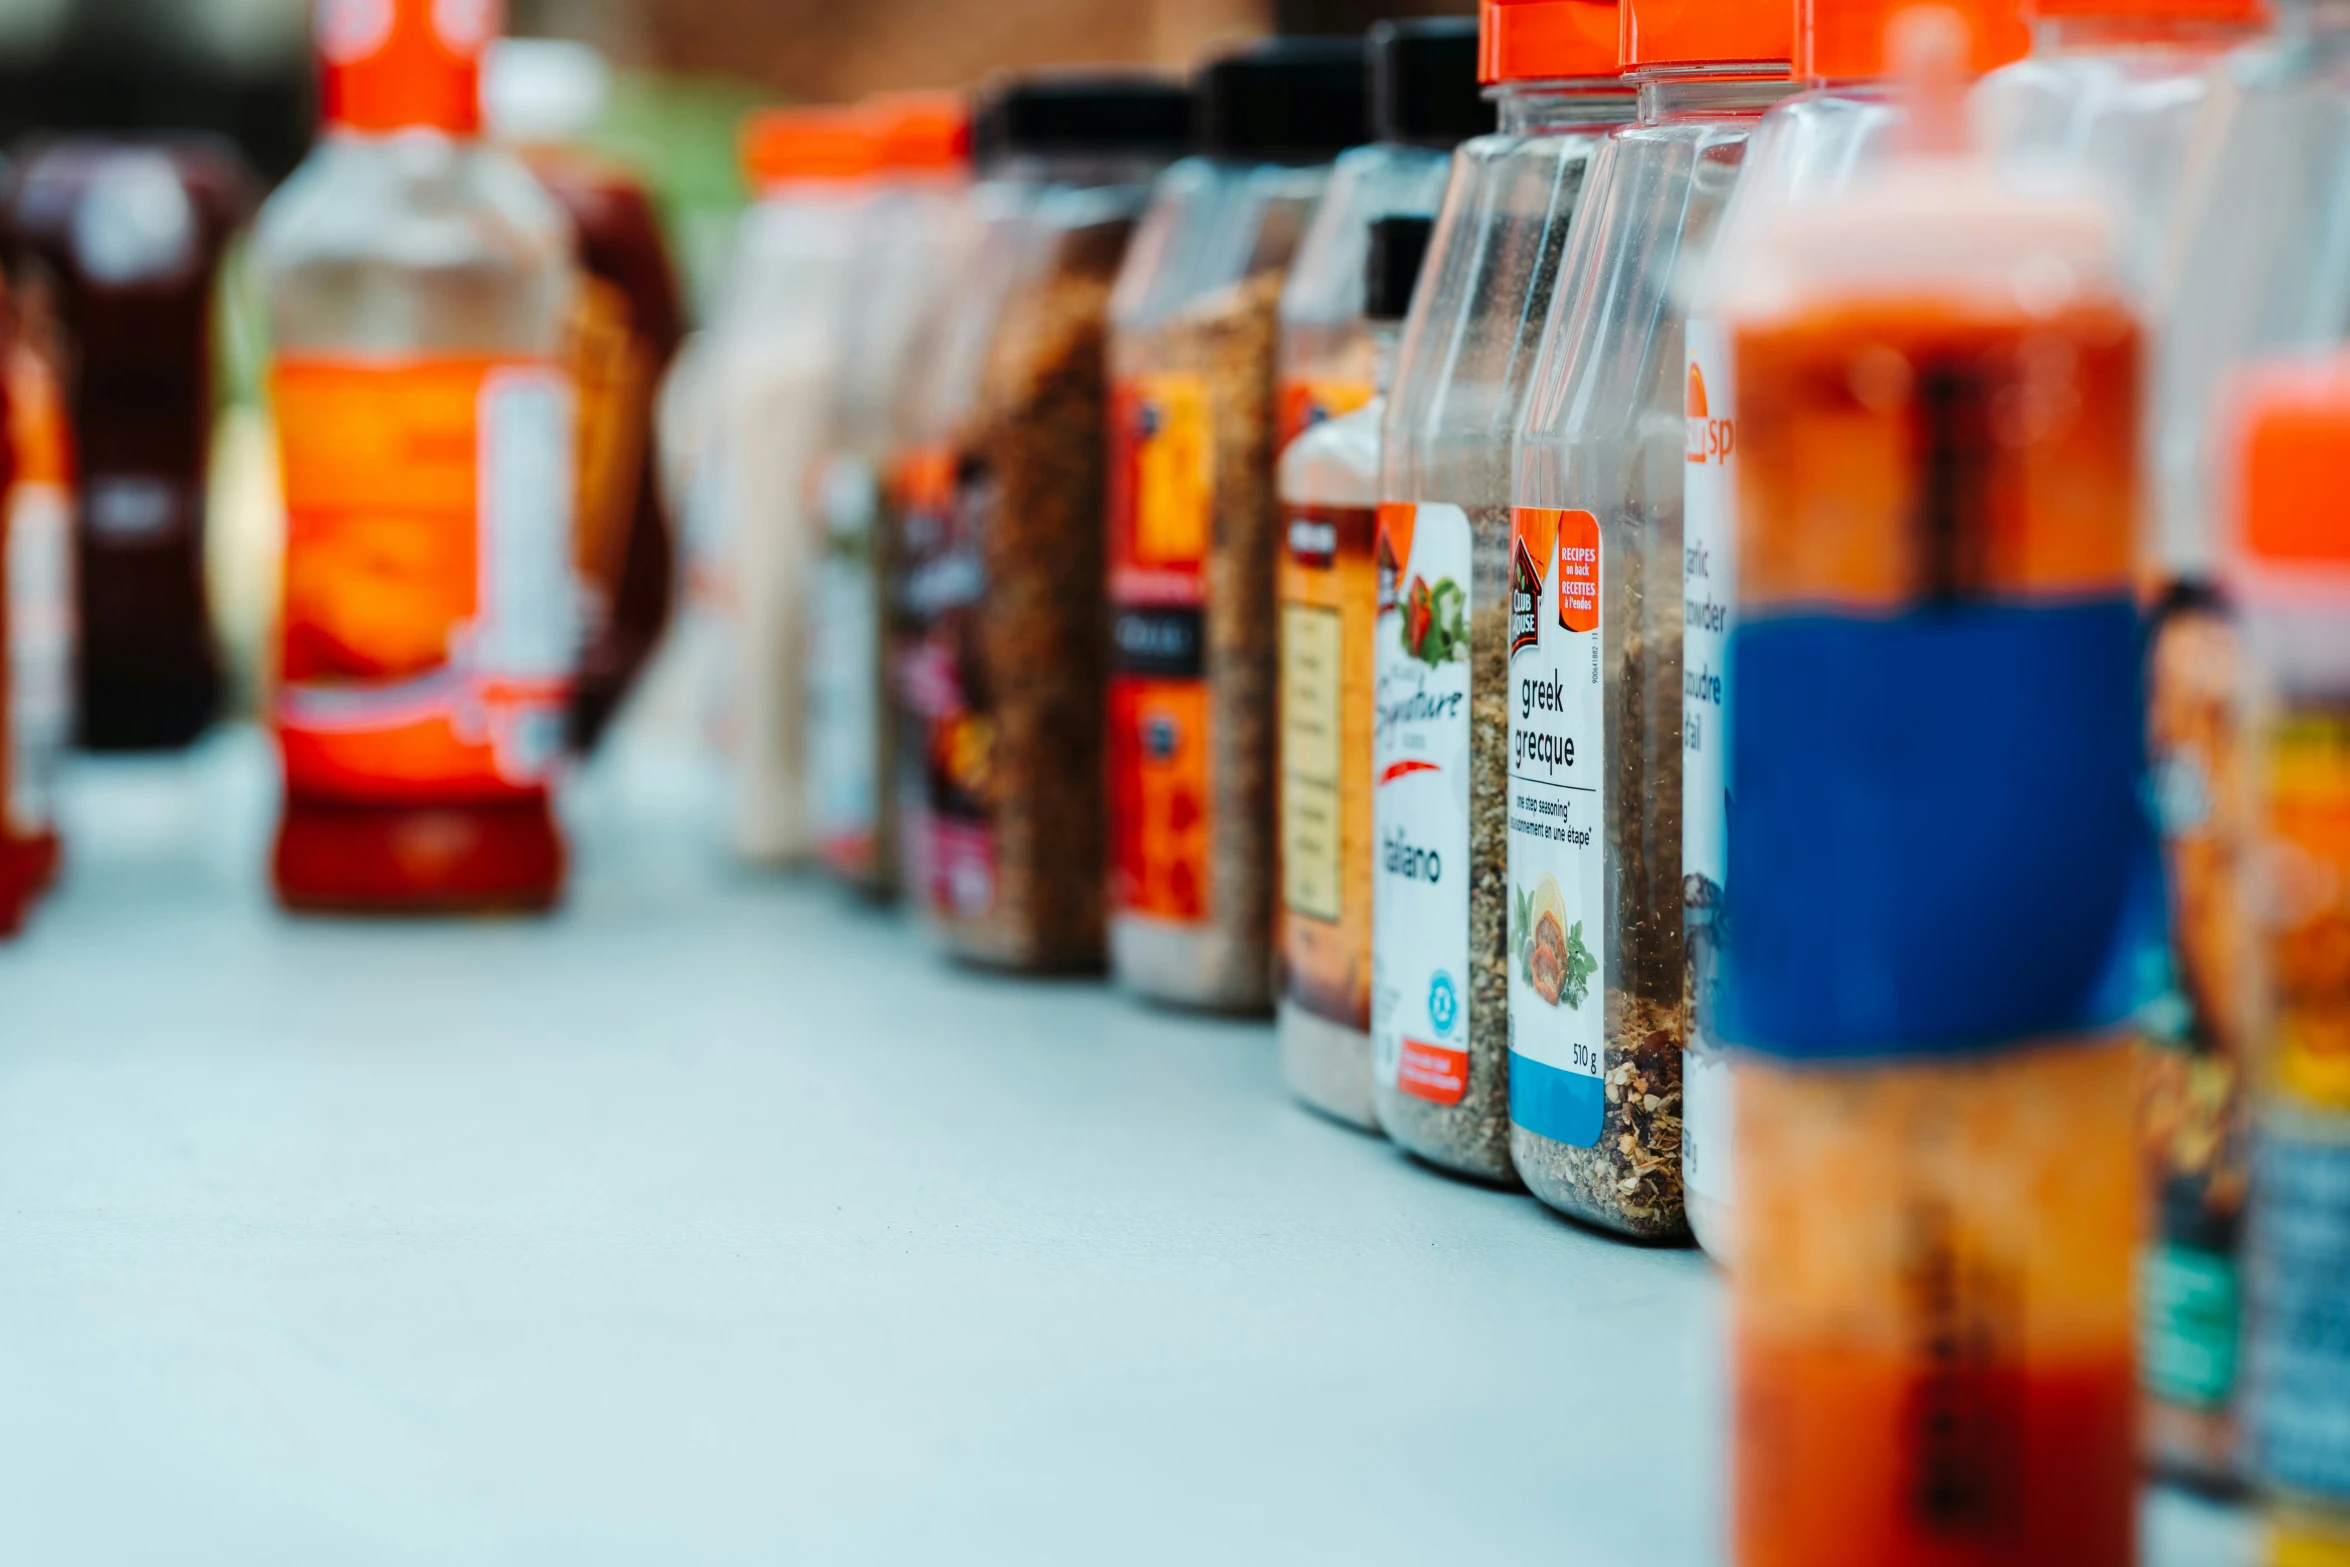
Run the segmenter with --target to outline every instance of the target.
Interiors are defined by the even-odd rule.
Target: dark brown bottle
[[[17,264],[53,286],[74,360],[70,391],[71,426],[82,463],[77,530],[80,739],[91,750],[140,750],[182,747],[207,729],[219,706],[223,677],[210,626],[204,571],[205,483],[212,432],[213,306],[224,248],[250,212],[252,182],[233,149],[212,139],[68,139],[36,149],[14,171],[1,204]]]

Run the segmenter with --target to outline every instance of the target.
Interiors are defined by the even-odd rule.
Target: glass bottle
[[[2350,617],[2350,507],[2339,477],[2350,458],[2350,358],[2328,356],[2263,364],[2243,375],[2225,402],[2221,437],[2231,458],[2223,571],[2253,670],[2243,729],[2257,852],[2243,862],[2259,956],[2236,976],[2247,981],[2257,1042],[2251,1213],[2247,1254],[2246,1458],[2262,1497],[2273,1567],[2326,1567],[2350,1557],[2350,955]]]
[[[1285,527],[1279,573],[1281,689],[1280,788],[1283,970],[1277,1039],[1284,1082],[1303,1103],[1367,1130],[1378,1129],[1372,1098],[1370,930],[1374,902],[1373,783],[1383,761],[1374,743],[1375,701],[1387,665],[1404,656],[1374,641],[1379,629],[1414,612],[1374,567],[1381,428],[1400,330],[1428,243],[1430,219],[1402,214],[1366,224],[1362,309],[1371,337],[1373,398],[1353,411],[1315,423],[1285,449],[1278,472]],[[1427,648],[1431,682],[1442,680],[1452,662],[1449,635],[1441,626]],[[1418,879],[1440,881],[1442,866],[1424,858]],[[1461,766],[1465,758],[1448,755],[1412,771]]]
[[[1365,138],[1365,60],[1359,40],[1285,37],[1208,61],[1198,76],[1199,152],[1163,174],[1112,295],[1109,562],[1113,657],[1107,738],[1110,791],[1110,964],[1118,982],[1145,998],[1244,1014],[1271,1010],[1273,973],[1276,557],[1275,424],[1277,309],[1286,277],[1341,152]]]
[[[1515,1180],[1509,1152],[1508,1055],[1509,899],[1505,834],[1508,756],[1506,637],[1512,432],[1548,314],[1576,283],[1559,265],[1608,133],[1630,119],[1636,99],[1617,74],[1619,19],[1615,0],[1505,0],[1482,13],[1481,70],[1497,102],[1499,129],[1462,146],[1431,243],[1424,287],[1405,332],[1383,447],[1380,495],[1392,515],[1411,512],[1413,537],[1468,534],[1469,833],[1456,860],[1466,868],[1434,915],[1462,982],[1452,1072],[1405,1072],[1401,1017],[1372,1091],[1380,1126],[1403,1148],[1444,1169],[1500,1183]],[[1411,932],[1378,923],[1372,937],[1382,955],[1395,940],[1399,971],[1446,966],[1411,951]],[[1431,971],[1406,996],[1398,985],[1392,1003],[1398,1010],[1438,991]]]
[[[917,360],[925,370],[909,383],[890,495],[895,520],[890,665],[901,726],[899,816],[908,889],[947,952],[966,961],[1028,972],[1095,971],[1106,957],[1104,735],[1109,659],[1105,524],[1110,393],[1105,362],[1111,292],[1158,174],[1190,144],[1191,96],[1181,84],[1134,72],[1042,72],[1002,82],[980,106],[974,135],[984,169],[972,197],[979,233]]]
[[[2140,336],[2094,204],[2006,195],[1983,160],[1963,155],[1965,30],[1949,10],[1922,7],[1901,17],[1891,52],[1912,84],[1901,155],[1839,194],[1786,208],[1722,302],[1741,414],[1729,862],[1736,941],[1727,948],[1719,1026],[1736,1059],[1737,1256],[1730,1273],[1733,1347],[1733,1557],[1744,1567],[1906,1567],[1969,1561],[2013,1567],[2122,1567],[2135,1560],[2132,1043],[2127,1028],[2153,881],[2134,584]]]
[[[1441,200],[1454,144],[1491,129],[1493,114],[1477,86],[1477,26],[1466,18],[1377,25],[1370,35],[1374,143],[1341,155],[1283,294],[1277,418],[1286,537],[1281,547],[1281,722],[1277,776],[1281,885],[1274,923],[1279,962],[1277,1036],[1285,1081],[1301,1101],[1366,1129],[1377,1129],[1370,1098],[1371,920],[1370,640],[1377,611],[1370,555],[1379,477],[1378,417],[1362,411],[1385,388],[1408,286],[1388,322],[1366,315],[1366,266],[1374,225],[1385,218],[1432,217]],[[1333,420],[1349,427],[1305,457],[1298,450]],[[1296,463],[1311,464],[1314,476],[1292,482]],[[1343,476],[1360,462],[1359,484]]]
[[[489,8],[397,0],[385,5],[326,5],[319,14],[327,135],[263,210],[255,241],[274,326],[273,383],[289,512],[274,717],[287,785],[273,860],[277,894],[290,907],[402,912],[546,907],[560,894],[566,857],[550,799],[578,642],[581,589],[574,570],[575,402],[561,357],[576,286],[572,234],[561,210],[521,165],[479,138],[478,73],[494,18]]]
[[[1730,1257],[1734,1211],[1731,1070],[1712,1023],[1729,925],[1720,917],[1726,903],[1726,751],[1730,717],[1725,676],[1728,640],[1734,623],[1738,404],[1716,300],[1768,224],[1790,201],[1832,194],[1875,166],[1895,138],[1902,113],[1883,55],[1884,24],[1902,0],[1796,0],[1796,74],[1807,87],[1768,112],[1756,129],[1684,328],[1687,362],[1682,641],[1682,887],[1686,968],[1682,1165],[1685,1201],[1694,1238],[1717,1261]],[[2017,58],[2030,44],[2014,0],[1976,0],[1954,7],[1971,26],[1970,70],[1979,74]]]
[[[1639,90],[1638,120],[1611,136],[1561,266],[1574,291],[1554,302],[1518,430],[1511,555],[1509,851],[1512,1160],[1519,1176],[1547,1204],[1592,1223],[1660,1241],[1686,1235],[1681,1176],[1683,987],[1681,597],[1686,367],[1680,273],[1706,256],[1761,113],[1791,93],[1792,9],[1700,0],[1625,0],[1620,65]]]

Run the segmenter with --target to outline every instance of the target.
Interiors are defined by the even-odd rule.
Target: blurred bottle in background
[[[572,231],[561,209],[522,165],[480,139],[479,66],[495,28],[496,7],[417,0],[332,0],[319,11],[327,132],[317,150],[265,208],[255,239],[275,329],[274,385],[288,512],[276,721],[287,786],[273,865],[278,896],[292,907],[414,911],[547,906],[560,892],[565,855],[548,796],[560,755],[583,597],[575,568],[576,404],[564,355],[576,294]]]
[[[76,575],[80,632],[79,725],[82,743],[99,751],[161,749],[186,745],[211,725],[222,699],[222,669],[213,642],[205,575],[206,489],[213,423],[214,305],[225,250],[251,208],[250,176],[231,147],[213,139],[72,139],[36,149],[17,167],[7,188],[4,211],[19,266],[53,291],[71,354],[69,402],[80,461]]]
[[[591,47],[558,40],[508,39],[493,47],[484,67],[484,108],[492,137],[515,151],[567,212],[577,235],[585,277],[572,325],[571,363],[580,401],[579,568],[588,592],[586,637],[570,715],[570,743],[580,752],[592,751],[668,624],[674,578],[675,543],[651,455],[654,393],[684,337],[684,312],[674,268],[646,187],[631,171],[583,146],[604,116],[611,92],[610,67]]]
[[[9,292],[4,353],[5,418],[11,467],[6,487],[5,542],[8,779],[6,834],[27,860],[25,878],[35,892],[48,888],[58,873],[62,849],[57,823],[58,772],[73,735],[77,630],[74,535],[74,452],[63,381],[64,347],[50,287],[27,279]]]

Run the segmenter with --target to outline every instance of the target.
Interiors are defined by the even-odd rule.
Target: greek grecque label
[[[1519,507],[1513,515],[1510,580],[1508,869],[1512,1120],[1527,1130],[1570,1146],[1595,1146],[1606,1111],[1603,1086],[1606,943],[1604,890],[1603,563],[1599,525],[1589,512]]]
[[[1372,1034],[1376,1079],[1396,1091],[1444,1105],[1458,1104],[1467,1092],[1469,909],[1471,526],[1465,511],[1450,505],[1390,505],[1380,508],[1375,557],[1378,599],[1374,665],[1373,798]]]
[[[1731,1074],[1714,1033],[1723,942],[1728,933],[1722,917],[1727,870],[1728,648],[1736,600],[1735,401],[1727,343],[1717,322],[1694,317],[1687,324],[1682,731],[1684,785],[1682,859],[1685,930],[1694,1018],[1684,1062],[1683,1176],[1691,1192],[1725,1205],[1732,1201]]]

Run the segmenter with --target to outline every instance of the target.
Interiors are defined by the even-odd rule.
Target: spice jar
[[[1162,176],[1113,293],[1108,541],[1113,660],[1108,701],[1112,971],[1125,986],[1153,999],[1241,1013],[1271,1006],[1277,519],[1275,480],[1277,310],[1285,278],[1328,180],[1330,160],[1365,134],[1365,64],[1357,41],[1288,37],[1210,60],[1197,81],[1198,151]]]
[[[273,715],[286,788],[272,865],[277,896],[291,908],[406,913],[545,908],[560,895],[566,850],[551,801],[578,642],[580,589],[575,567],[576,399],[563,357],[565,324],[575,300],[574,237],[561,209],[519,162],[482,140],[477,81],[491,14],[411,0],[367,10],[327,7],[318,19],[329,135],[263,209],[255,240],[274,325],[273,391],[288,517]]]
[[[1105,952],[1103,737],[1108,665],[1104,522],[1110,398],[1106,368],[1110,294],[1156,177],[1189,144],[1192,100],[1183,86],[1144,74],[1054,72],[999,83],[981,104],[974,133],[984,176],[972,195],[980,232],[924,350],[891,487],[896,524],[889,660],[902,731],[898,759],[905,885],[950,953],[971,961],[1036,972],[1099,968]]]
[[[896,727],[885,710],[883,616],[890,528],[883,517],[883,480],[895,445],[897,413],[925,323],[936,307],[966,234],[970,115],[953,95],[905,95],[868,104],[879,149],[875,190],[863,222],[844,354],[830,427],[811,466],[819,538],[809,579],[805,756],[815,839],[823,864],[841,882],[874,898],[894,894],[897,883],[893,777]]]
[[[1281,718],[1278,775],[1281,894],[1275,922],[1280,966],[1278,1040],[1284,1080],[1303,1102],[1369,1130],[1376,1126],[1370,1098],[1371,916],[1370,641],[1377,609],[1371,555],[1379,474],[1378,414],[1362,411],[1387,384],[1400,322],[1419,266],[1401,271],[1402,249],[1364,271],[1375,226],[1391,218],[1408,221],[1388,243],[1422,248],[1448,173],[1448,148],[1491,125],[1492,112],[1478,93],[1474,23],[1437,19],[1374,27],[1370,42],[1375,143],[1342,154],[1283,294],[1278,415],[1284,447],[1281,490],[1286,536],[1281,562]],[[1391,292],[1392,319],[1366,307],[1381,280]],[[1332,420],[1348,429],[1320,439]]]
[[[2249,671],[2237,735],[2253,776],[2244,909],[2261,960],[2230,971],[2248,989],[2256,1047],[2252,1198],[2247,1255],[2246,1459],[2266,1504],[2275,1564],[2338,1562],[2350,1546],[2350,1230],[2350,859],[2350,547],[2350,503],[2338,479],[2350,451],[2350,362],[2339,355],[2262,363],[2238,376],[2222,402],[2228,496],[2220,569],[2237,612]]]
[[[205,577],[207,480],[213,432],[214,307],[224,257],[252,209],[250,174],[231,148],[207,139],[68,139],[35,150],[12,172],[5,217],[21,265],[51,287],[64,334],[72,345],[71,414],[81,471],[74,582],[81,639],[76,705],[82,745],[99,750],[173,749],[189,744],[210,726],[220,706],[223,676],[214,639]]]
[[[1391,657],[1374,635],[1401,611],[1394,575],[1375,568],[1383,395],[1391,381],[1397,337],[1429,242],[1430,219],[1411,215],[1380,217],[1367,226],[1362,307],[1373,345],[1373,400],[1352,412],[1317,423],[1285,450],[1278,473],[1286,536],[1279,571],[1281,688],[1280,766],[1282,987],[1277,1036],[1283,1081],[1303,1103],[1370,1131],[1378,1128],[1372,1101],[1373,780],[1386,763],[1374,741],[1376,693]],[[1441,683],[1453,662],[1446,632],[1421,624],[1429,680]],[[1461,756],[1415,756],[1412,772],[1462,766]],[[1444,868],[1430,848],[1422,862],[1422,880],[1439,881]]]
[[[1682,871],[1686,995],[1682,1161],[1685,1202],[1693,1235],[1711,1256],[1728,1260],[1734,1210],[1731,1073],[1714,1025],[1723,950],[1732,933],[1726,921],[1726,750],[1730,721],[1725,657],[1735,614],[1738,405],[1717,303],[1761,229],[1791,201],[1834,194],[1880,161],[1899,130],[1902,110],[1883,56],[1885,23],[1903,0],[1796,0],[1797,76],[1810,85],[1765,114],[1755,132],[1686,324],[1686,472],[1683,486]],[[2017,58],[2030,42],[2013,0],[1975,0],[1955,8],[1970,26],[1969,71],[1979,73]]]
[[[1373,1088],[1380,1125],[1400,1146],[1445,1170],[1509,1182],[1508,995],[1510,901],[1506,883],[1507,715],[1506,645],[1512,426],[1533,365],[1535,341],[1560,289],[1573,284],[1558,264],[1607,133],[1629,118],[1635,100],[1616,75],[1618,19],[1614,0],[1503,0],[1482,11],[1480,72],[1498,101],[1499,131],[1462,145],[1432,241],[1421,298],[1407,326],[1389,410],[1380,492],[1390,518],[1409,521],[1409,539],[1467,555],[1462,611],[1467,628],[1466,711],[1445,718],[1466,740],[1466,831],[1452,853],[1457,873],[1424,912],[1439,936],[1422,943],[1408,926],[1374,922],[1378,965],[1412,977],[1389,990],[1392,1045]],[[1443,1040],[1429,1017],[1412,1043],[1403,1023],[1439,1005],[1438,971],[1457,978],[1457,1017]],[[1380,790],[1413,790],[1409,774]]]
[[[1706,0],[1625,0],[1620,64],[1640,93],[1637,122],[1614,134],[1561,266],[1576,290],[1553,305],[1519,430],[1510,572],[1510,773],[1508,831],[1512,1157],[1519,1176],[1546,1204],[1630,1235],[1669,1240],[1686,1234],[1681,1178],[1683,997],[1681,598],[1686,362],[1676,273],[1706,256],[1760,114],[1790,93],[1791,9]]]
[[[2135,959],[2151,917],[2152,833],[2142,813],[2143,728],[2134,568],[2140,340],[2095,206],[2011,197],[1965,147],[1960,100],[1967,36],[1952,11],[1923,7],[1896,18],[1893,52],[1913,82],[1902,155],[1835,197],[1794,202],[1771,223],[1723,305],[1739,400],[1738,611],[1727,667],[1738,700],[1729,756],[1729,910],[1719,1025],[1736,1071],[1738,1242],[1733,1270],[1734,1558],[1744,1567],[1892,1567],[1966,1560],[2034,1567],[2121,1567],[2135,1559],[2132,1011]]]
[[[744,216],[729,279],[710,328],[708,482],[715,495],[689,538],[689,571],[698,599],[691,607],[709,631],[693,638],[714,652],[709,701],[731,775],[734,850],[746,860],[774,865],[800,860],[813,849],[813,818],[807,799],[808,587],[822,539],[814,499],[815,464],[830,422],[857,282],[856,263],[879,154],[870,118],[845,107],[762,111],[744,127],[745,170],[759,197]]]

